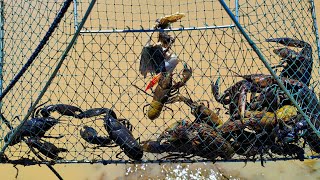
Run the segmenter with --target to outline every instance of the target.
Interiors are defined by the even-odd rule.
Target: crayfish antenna
[[[43,138],[47,138],[60,139],[64,137],[66,135],[60,134],[58,135],[60,136],[56,136],[44,135]]]
[[[38,108],[46,104],[50,101],[50,99],[48,100],[41,104],[36,106],[33,111],[31,116],[34,117],[36,116],[34,115],[37,115],[37,117],[41,109]],[[32,106],[32,101],[31,104],[28,110],[29,112]]]
[[[138,85],[133,84],[132,85],[140,91],[151,97],[153,97],[153,96],[142,89],[137,86]]]
[[[266,39],[266,42],[273,42],[281,44],[286,46],[302,48],[309,47],[310,45],[310,44],[301,40],[294,39],[287,37],[284,37],[280,38],[272,38]]]
[[[234,76],[236,77],[240,77],[246,79],[245,76],[241,75],[233,70],[227,67],[228,70],[235,74]]]

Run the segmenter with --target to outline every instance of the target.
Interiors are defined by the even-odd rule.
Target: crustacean
[[[272,158],[272,153],[276,154],[292,156],[302,161],[304,158],[304,150],[296,144],[302,135],[300,131],[304,129],[296,123],[300,118],[295,107],[289,105],[285,105],[277,110],[276,112],[256,111],[245,111],[245,117],[241,120],[229,120],[217,128],[217,131],[225,138],[229,141],[237,154],[244,156],[248,159],[254,160],[256,155],[260,155],[262,166],[263,164],[263,155],[268,154]],[[292,150],[289,148],[292,147]]]
[[[159,117],[164,105],[170,103],[173,99],[173,97],[177,95],[179,91],[179,87],[180,88],[185,85],[192,75],[192,69],[187,67],[187,64],[184,64],[184,68],[181,74],[182,76],[182,80],[173,84],[173,77],[172,79],[173,74],[171,73],[164,73],[164,74],[160,79],[157,86],[156,87],[153,95],[153,99],[151,103],[144,106],[143,108],[143,112],[145,112],[145,107],[150,106],[147,115],[150,120],[153,120]]]
[[[312,48],[310,44],[301,40],[298,40],[290,38],[269,38],[271,39],[266,39],[267,42],[274,42],[282,44],[286,46],[302,48],[301,52],[297,52],[286,47],[284,48],[275,49],[273,52],[282,58],[282,61],[279,66],[275,66],[278,67],[282,67],[283,69],[280,74],[281,77],[287,77],[285,78],[295,79],[306,84],[308,86],[309,86],[311,78],[312,68],[313,63],[312,52]]]
[[[263,101],[272,102],[277,103],[273,105],[277,108],[270,109],[274,111],[280,107],[284,105],[290,105],[292,101],[289,101],[287,96],[282,92],[272,93],[273,90],[272,85],[277,85],[277,81],[275,79],[272,75],[260,74],[252,74],[250,75],[243,75],[244,80],[239,81],[230,87],[221,95],[219,93],[219,79],[214,83],[212,83],[212,92],[216,100],[224,105],[229,105],[229,111],[230,115],[244,117],[245,109],[251,109],[247,103],[247,93],[251,91],[250,103],[258,100],[258,102],[261,108],[266,108],[261,106],[264,104]],[[292,93],[294,97],[301,107],[307,111],[312,112],[320,110],[320,105],[316,96],[315,93],[304,84],[297,80],[281,77],[282,82],[288,90]],[[261,93],[259,98],[255,93]],[[281,89],[278,87],[274,87],[278,89],[276,91]],[[265,103],[268,109],[268,103]],[[261,97],[265,96],[267,99]]]
[[[104,115],[103,119],[105,128],[109,135],[109,137],[102,136],[98,136],[96,131],[92,128],[87,127],[86,129],[80,132],[83,139],[88,142],[92,144],[97,144],[101,147],[109,147],[109,143],[112,144],[112,142],[119,146],[128,157],[135,160],[139,160],[143,157],[143,152],[140,145],[137,141],[133,136],[132,132],[132,125],[128,120],[124,119],[118,119],[115,113],[112,109],[106,108],[93,108],[82,112],[78,117],[83,118],[89,118],[97,116]]]
[[[50,116],[51,112],[57,111],[59,114],[64,115],[76,117],[78,113],[79,113],[83,112],[78,108],[77,107],[65,104],[60,104],[47,106],[42,108],[39,107],[43,105],[42,103],[41,105],[36,108],[32,113],[32,117],[23,124],[16,135],[12,140],[9,145],[11,146],[16,144],[22,141],[24,137],[34,137],[55,138],[61,138],[61,136],[57,137],[47,136],[45,136],[45,133],[55,125],[59,123],[61,121]],[[10,131],[7,134],[4,138],[4,141],[8,143],[9,139],[16,129],[17,128],[15,128]]]
[[[231,159],[234,154],[234,151],[229,142],[220,135],[211,127],[205,123],[197,123],[191,122],[184,120],[180,120],[182,121],[178,121],[168,128],[160,135],[156,141],[151,141],[151,140],[143,142],[142,145],[144,151],[153,153],[174,152],[179,152],[178,157],[187,155],[204,157],[211,160],[215,160],[218,156],[224,159]],[[169,155],[170,157],[173,155]]]

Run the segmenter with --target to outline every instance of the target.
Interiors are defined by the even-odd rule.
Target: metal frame
[[[80,33],[84,34],[103,33],[126,33],[133,32],[131,33],[140,32],[148,32],[167,31],[174,31],[193,30],[200,30],[213,29],[232,28],[237,26],[235,24],[231,24],[229,25],[209,26],[206,25],[202,27],[188,27],[174,28],[157,30],[151,29],[116,29],[96,30],[90,30],[80,31]],[[74,16],[75,30],[77,30],[78,26],[78,21],[77,4],[77,0],[74,0]],[[235,15],[238,21],[239,21],[239,0],[235,0]]]
[[[123,160],[96,160],[92,161],[88,160],[83,160],[79,161],[75,160],[68,161],[62,160],[58,160],[54,162],[54,164],[87,164],[100,163],[104,165],[113,164],[133,164],[154,163],[203,163],[207,163],[212,162],[212,160],[206,159],[197,160],[185,159],[172,159],[168,160],[165,159],[161,160],[143,160],[139,161]],[[10,161],[10,163],[15,164],[20,164],[26,166],[44,164],[49,165],[53,164],[49,161],[36,161],[29,159],[24,159],[22,160],[14,160]],[[248,162],[248,159],[244,158],[241,158],[237,159],[232,159],[228,160],[216,159],[215,162]],[[280,158],[275,158],[263,159],[264,162],[276,161],[280,161],[293,160],[291,157],[284,157]],[[304,158],[307,159],[319,159],[320,157],[320,156],[308,156]]]
[[[0,0],[0,94],[2,94],[3,88],[3,74],[4,54],[4,1],[2,0]],[[2,102],[0,102],[0,111],[2,108]]]
[[[70,49],[71,49],[80,33],[86,34],[97,33],[117,33],[140,32],[154,32],[154,29],[141,29],[103,30],[81,31],[82,28],[94,5],[97,0],[92,0],[80,24],[78,24],[77,4],[77,0],[73,0],[74,4],[74,21],[75,33],[71,41],[61,57],[59,62],[56,68],[49,79],[47,83],[32,106],[27,114],[21,122],[17,129],[6,144],[2,148],[0,152],[0,157],[8,146],[8,145],[12,140],[14,136],[18,131],[23,124],[30,116],[32,111],[36,106],[44,94],[46,90],[49,86],[66,57]],[[216,29],[225,28],[237,27],[249,43],[253,49],[270,72],[274,76],[277,81],[279,85],[283,90],[290,98],[299,111],[306,119],[309,124],[313,129],[319,137],[319,130],[315,129],[309,118],[302,110],[297,103],[290,94],[281,81],[272,69],[254,42],[252,41],[239,22],[239,4],[238,0],[235,0],[236,6],[234,15],[229,8],[225,3],[224,0],[219,0],[219,1],[234,23],[230,25],[214,26],[191,27],[183,28],[185,27],[160,30],[155,31],[173,31],[196,30]],[[86,161],[87,160],[79,161],[68,161],[62,160],[54,162],[58,164],[65,163],[65,164],[84,163],[91,163],[113,164],[142,163],[166,163],[181,162],[185,163],[206,162],[213,162],[210,160],[144,160],[140,161],[120,160],[108,160]],[[3,0],[0,0],[0,29],[0,89],[0,93],[2,93],[2,70],[3,48],[3,22]],[[314,1],[310,0],[312,8],[312,16],[314,20],[313,24],[316,37],[318,52],[318,57],[320,57],[320,46],[318,30],[315,15]],[[12,163],[27,165],[44,164],[50,165],[50,162],[44,161],[39,162],[30,160],[22,161],[17,160],[9,162]],[[218,162],[246,162],[248,159],[236,159],[227,161],[223,160],[215,160]],[[290,160],[293,158],[275,158],[271,159],[266,160],[268,161],[283,160]],[[319,156],[308,156],[307,159],[319,158]]]
[[[316,38],[317,43],[318,59],[320,65],[320,48],[319,33],[317,24],[316,19],[316,13],[315,9],[314,0],[309,0],[311,6],[311,10],[313,21],[313,28]],[[318,74],[320,74],[320,69],[318,69]]]
[[[74,23],[75,31],[77,31],[78,27],[78,15],[77,10],[78,12],[77,7],[77,0],[73,0],[74,14]]]

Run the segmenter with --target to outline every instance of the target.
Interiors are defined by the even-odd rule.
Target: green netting
[[[58,120],[55,125],[46,132],[44,136],[53,136],[59,138],[48,138],[38,134],[25,135],[19,142],[3,150],[10,163],[44,163],[52,160],[52,158],[42,155],[37,146],[49,142],[68,151],[59,153],[59,158],[53,159],[57,163],[101,162],[106,163],[130,163],[134,159],[151,162],[236,161],[251,160],[300,159],[318,157],[320,141],[315,132],[284,93],[242,33],[229,16],[218,0],[204,1],[154,1],[146,0],[126,1],[100,1],[96,3],[78,37],[54,80],[46,91],[39,104],[43,104],[50,113],[41,112],[37,118]],[[287,60],[287,68],[295,73],[301,69],[299,63],[312,59],[313,64],[310,84],[284,79],[283,83],[309,118],[313,126],[318,129],[318,87],[319,65],[317,33],[314,22],[312,2],[291,0],[268,1],[258,0],[243,1],[231,0],[225,2],[241,25],[271,66],[278,66],[282,59]],[[25,74],[2,100],[2,115],[14,127],[18,126],[45,86],[74,35],[91,1],[78,1],[74,0],[48,41]],[[4,19],[2,89],[6,88],[37,47],[63,5],[63,1],[4,1],[3,14]],[[172,72],[173,85],[182,80],[187,67],[192,69],[192,77],[176,92],[172,92],[170,98],[179,102],[159,100],[169,94],[156,93],[160,86],[156,85],[145,94],[144,90],[154,74],[147,73],[146,79],[139,71],[143,49],[150,39],[152,44],[157,44],[159,33],[170,35],[176,38],[169,51],[177,56],[181,61]],[[177,12],[184,13],[183,17],[167,29],[154,30],[155,21],[160,18]],[[148,116],[148,108],[158,102],[165,105],[157,112],[161,114],[152,121]],[[95,129],[99,135],[85,140],[80,133],[86,127]],[[11,132],[4,122],[1,125],[1,147],[5,147],[7,141],[5,137]],[[252,79],[239,76],[263,74],[270,84],[257,83]],[[104,123],[107,119],[120,124],[121,130],[117,131],[115,126],[112,134]],[[235,87],[226,98],[219,101],[218,95],[224,94],[231,86]],[[292,39],[282,39],[283,43],[265,41],[269,39],[286,37]],[[34,148],[45,160],[38,159],[30,149]],[[76,107],[80,108],[73,114],[67,114],[63,110],[72,110]],[[94,113],[86,111],[93,108],[107,108]],[[281,58],[273,50],[288,47],[281,51]],[[283,67],[274,68],[277,75],[281,74]],[[97,140],[104,140],[99,144],[106,147],[98,147]],[[128,124],[132,127],[131,134],[127,128]],[[169,77],[167,73],[163,73],[163,77]],[[291,72],[290,76],[299,78]],[[294,41],[299,40],[307,43]]]

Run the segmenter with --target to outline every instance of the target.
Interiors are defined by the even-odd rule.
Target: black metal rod
[[[57,176],[59,180],[63,180],[63,179],[59,173],[51,166],[53,165],[47,164],[46,164],[49,169]]]
[[[139,161],[121,160],[95,160],[91,161],[87,160],[68,160],[70,161],[63,160],[59,160],[54,162],[57,164],[87,164],[100,163],[104,165],[113,164],[142,164],[149,163],[147,164],[172,163],[212,163],[212,160],[208,159],[194,160],[187,159],[189,160],[182,159],[178,160],[167,160],[163,159],[165,160],[143,160]],[[27,166],[31,165],[48,164],[52,163],[53,162],[43,161],[35,161],[31,159],[19,159],[15,160],[10,160],[7,162],[0,162],[0,164],[2,163],[6,163],[17,164]],[[246,158],[241,158],[237,159],[230,159],[226,160],[220,159],[216,159],[215,162],[226,162],[224,163],[233,162],[248,162],[250,161]],[[264,162],[280,161],[295,160],[300,160],[298,159],[294,159],[291,157],[284,157],[280,158],[281,157],[277,158],[263,159]],[[320,159],[320,156],[309,156],[304,158],[305,160],[312,159]],[[262,160],[260,159],[256,159],[256,161]]]

